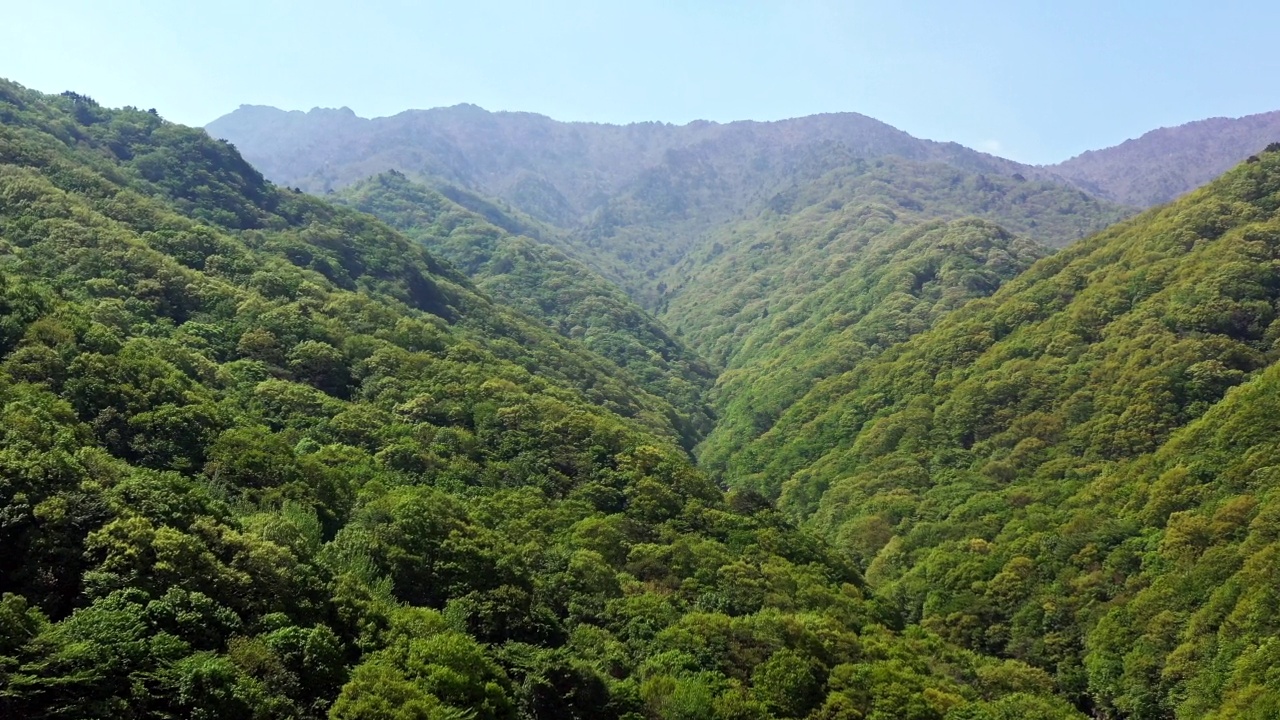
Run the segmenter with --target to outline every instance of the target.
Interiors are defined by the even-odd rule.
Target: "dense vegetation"
[[[102,718],[908,718],[962,720],[1079,718],[1044,670],[959,648],[928,629],[904,625],[839,552],[791,524],[755,492],[722,493],[680,450],[682,413],[584,344],[500,303],[412,240],[364,214],[270,185],[228,145],[136,109],[108,110],[79,95],[46,96],[0,81],[0,576],[0,716]]]
[[[924,143],[863,118],[835,116],[780,124],[588,127],[462,107],[398,120],[436,142],[417,166],[374,176],[385,139],[339,111],[298,137],[351,155],[308,180],[346,186],[325,200],[271,184],[230,145],[136,109],[110,110],[74,93],[48,97],[0,80],[0,548],[0,716],[61,718],[735,718],[982,720],[1265,718],[1280,716],[1280,237],[1280,145],[1274,145],[1200,191],[1052,252],[1127,213],[1036,172],[950,146]],[[302,162],[305,146],[281,145],[272,163]]]
[[[420,183],[412,182],[401,173],[390,171],[343,190],[332,198],[374,215],[418,241],[466,273],[487,294],[503,304],[520,309],[565,336],[574,338],[627,371],[626,378],[671,403],[680,411],[679,428],[692,443],[710,431],[713,420],[703,398],[715,375],[708,366],[617,288],[549,244],[524,236],[511,234]],[[493,218],[507,227],[519,224],[519,219]]]
[[[1280,709],[1275,638],[1280,628],[1274,577],[1280,546],[1276,424],[1280,286],[1280,151],[1264,152],[1188,198],[1114,227],[1039,262],[988,298],[973,300],[906,341],[859,359],[816,382],[743,449],[721,459],[729,482],[780,498],[781,509],[825,535],[862,568],[879,595],[905,617],[975,651],[1028,662],[1053,673],[1060,688],[1078,705],[1106,718],[1273,717]],[[750,399],[733,401],[749,411]]]

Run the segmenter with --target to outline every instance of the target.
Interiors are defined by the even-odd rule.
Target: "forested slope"
[[[378,217],[451,262],[475,281],[482,290],[502,304],[520,309],[562,335],[580,340],[585,346],[625,369],[629,380],[673,404],[680,412],[679,425],[691,444],[709,432],[714,421],[703,397],[715,378],[711,368],[615,286],[549,244],[524,236],[511,234],[449,200],[445,196],[392,170],[340,191],[331,198]]]
[[[1280,297],[1280,152],[1266,152],[1187,198],[1111,228],[1040,261],[988,298],[973,300],[923,332],[817,383],[744,449],[723,461],[730,483],[780,496],[783,511],[808,522],[866,569],[871,585],[910,619],[972,649],[1027,661],[1052,672],[1068,695],[1103,718],[1270,717],[1280,701],[1280,689],[1272,670],[1280,614],[1275,613],[1274,583],[1263,582],[1277,554],[1273,421]]]
[[[1100,196],[1134,206],[1145,207],[1167,202],[1212,180],[1270,143],[1280,140],[1280,112],[1270,112],[1235,118],[1219,117],[1196,121],[1173,127],[1156,129],[1112,147],[1085,152],[1064,162],[1045,168]]]
[[[956,648],[876,602],[851,564],[750,493],[722,494],[680,451],[670,403],[630,384],[614,363],[493,300],[416,243],[368,216],[268,184],[227,145],[139,110],[107,110],[81,95],[45,96],[3,81],[0,97],[0,593],[0,715],[55,718],[799,718],[910,718],[959,720],[1077,717],[1042,670]]]

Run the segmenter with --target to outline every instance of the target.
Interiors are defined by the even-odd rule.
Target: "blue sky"
[[[167,119],[201,125],[247,102],[293,109],[347,106],[366,117],[469,101],[492,110],[530,110],[560,119],[604,122],[775,119],[829,111],[859,111],[924,138],[951,140],[1026,162],[1056,162],[1088,149],[1112,145],[1151,129],[1211,116],[1232,116],[1280,109],[1280,3],[1218,1],[929,2],[833,0],[608,2],[604,0],[418,2],[395,0],[281,2],[274,0],[64,2],[44,0],[7,6],[0,41],[0,75],[48,93],[74,88],[107,104],[157,108]]]

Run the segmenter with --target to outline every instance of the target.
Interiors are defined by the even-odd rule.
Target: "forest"
[[[76,92],[50,96],[0,80],[0,577],[0,716],[19,718],[329,718],[333,720],[601,719],[1026,720],[1280,717],[1280,279],[1280,144],[1186,197],[1138,214],[1052,180],[956,166],[933,157],[864,159],[839,151],[743,205],[742,218],[707,224],[632,187],[576,231],[443,178],[388,169],[318,196],[268,180],[230,143],[137,108],[109,109]],[[685,248],[656,252],[663,234],[693,227]]]

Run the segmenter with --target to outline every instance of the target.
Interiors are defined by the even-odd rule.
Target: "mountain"
[[[1113,147],[1089,152],[1045,169],[1071,180],[1081,187],[1101,197],[1130,206],[1147,207],[1167,202],[1208,182],[1273,142],[1280,142],[1280,111],[1235,118],[1212,118],[1169,128],[1157,129]]]
[[[637,302],[652,311],[662,302],[662,275],[706,242],[708,233],[750,218],[830,173],[871,160],[895,158],[950,168],[972,177],[1068,183],[1045,170],[1026,166],[953,144],[920,140],[876,120],[852,113],[819,115],[775,122],[691,123],[682,127],[650,122],[623,126],[560,122],[529,113],[491,113],[471,105],[407,112],[389,118],[363,119],[346,110],[316,110],[306,113],[247,106],[209,124],[209,133],[230,140],[273,181],[317,193],[338,189],[391,168],[417,180],[493,199],[510,210],[560,230],[562,249],[626,291]],[[1036,235],[1044,242],[1059,246],[1100,228],[1127,209],[1101,202],[1099,214],[1082,215],[1073,222],[1048,221]]]
[[[1204,188],[1041,259],[991,293],[936,315],[947,284],[968,287],[993,275],[983,266],[999,233],[974,227],[948,258],[956,273],[951,281],[932,268],[928,246],[884,260],[885,288],[865,274],[866,314],[796,312],[798,349],[766,358],[762,372],[780,368],[779,379],[721,378],[727,392],[733,382],[729,431],[759,421],[749,442],[713,456],[728,484],[778,497],[780,508],[854,558],[875,590],[908,618],[971,650],[1024,661],[1053,673],[1061,691],[1097,718],[1270,717],[1280,709],[1280,689],[1272,672],[1280,623],[1271,576],[1279,569],[1276,409],[1280,292],[1280,150],[1261,153]],[[913,325],[924,329],[889,347],[875,347],[884,332],[909,332]],[[934,227],[939,244],[957,228]]]
[[[982,656],[901,620],[838,550],[792,524],[755,492],[721,492],[681,449],[676,409],[588,344],[500,301],[497,267],[468,276],[419,242],[358,211],[271,184],[227,144],[137,109],[111,110],[75,92],[49,97],[0,80],[0,547],[0,714],[6,717],[97,718],[219,717],[372,719],[896,717],[929,720],[1084,717],[1058,696],[1050,674],[1015,660]],[[442,202],[435,223],[457,222],[458,235],[438,229],[441,252],[460,252],[462,236],[490,234],[476,252],[500,255],[523,246]],[[530,250],[537,263],[559,258]]]

